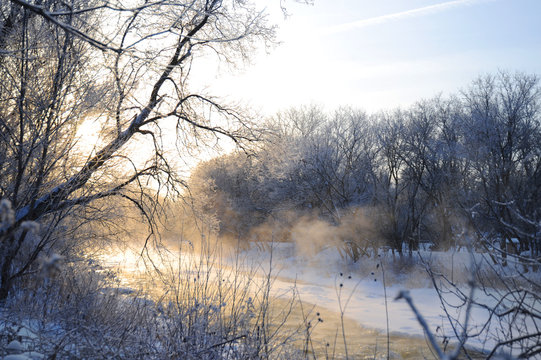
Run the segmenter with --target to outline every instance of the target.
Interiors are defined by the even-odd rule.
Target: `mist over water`
[[[139,253],[127,252],[108,259],[109,266],[118,266],[120,278],[124,286],[142,289],[154,299],[166,303],[169,296],[175,294],[169,288],[172,283],[197,284],[181,292],[185,297],[195,296],[202,299],[218,292],[222,285],[229,289],[234,285],[246,291],[246,297],[256,300],[261,294],[270,275],[270,299],[269,304],[270,318],[286,332],[292,334],[294,346],[321,357],[345,358],[344,340],[348,350],[348,357],[358,359],[387,358],[387,335],[381,325],[378,330],[362,326],[364,319],[354,312],[363,304],[353,302],[344,306],[343,325],[341,321],[339,301],[343,304],[359,291],[355,285],[364,277],[377,278],[374,287],[382,291],[381,274],[376,266],[372,267],[372,275],[365,276],[359,273],[361,268],[339,265],[341,257],[334,246],[335,258],[327,257],[314,261],[318,256],[323,257],[331,248],[322,247],[319,251],[306,247],[306,242],[294,243],[269,243],[264,249],[256,245],[248,250],[227,248],[217,251],[218,244],[211,246],[199,246],[199,251],[169,248],[147,254],[154,258],[153,263],[160,271],[160,276],[148,269]],[[401,332],[390,331],[390,350],[394,358],[414,359],[430,357],[432,352],[421,335],[413,337]],[[332,236],[331,231],[337,228],[325,223],[304,219],[293,227],[292,234],[299,233],[302,229],[314,225],[314,235]],[[384,308],[379,306],[370,311],[377,315],[385,322]],[[293,267],[302,266],[302,274],[295,275]],[[199,292],[203,282],[206,289],[204,293]],[[298,264],[291,263],[292,259],[298,259]],[[285,318],[283,309],[289,309]],[[394,276],[389,269],[389,277]]]

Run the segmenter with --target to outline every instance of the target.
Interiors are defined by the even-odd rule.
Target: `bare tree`
[[[376,133],[378,138],[377,142],[378,156],[375,170],[377,175],[376,190],[376,200],[378,212],[376,216],[379,224],[378,229],[392,249],[393,253],[397,252],[401,257],[403,253],[403,245],[413,233],[412,223],[408,218],[409,208],[406,201],[413,199],[407,195],[409,189],[408,184],[404,179],[403,175],[408,165],[404,162],[405,140],[403,135],[406,131],[406,114],[402,111],[398,110],[393,113],[379,114],[380,121]]]
[[[540,186],[541,170],[540,144],[541,134],[541,92],[538,78],[532,75],[500,73],[496,76],[488,76],[480,78],[465,93],[466,116],[463,123],[468,153],[474,176],[476,191],[479,195],[478,221],[484,221],[485,225],[478,222],[478,227],[494,229],[495,235],[490,239],[492,246],[499,236],[500,243],[498,247],[506,252],[512,250],[517,254],[528,251],[534,258],[539,256],[539,242],[536,227],[540,220],[540,202],[541,190]],[[512,239],[518,239],[517,245]]]
[[[128,7],[112,1],[84,2],[80,1],[36,3],[15,0],[2,3],[2,76],[3,92],[0,123],[2,137],[0,166],[2,173],[0,198],[10,200],[15,217],[1,226],[2,252],[0,298],[6,298],[14,279],[26,274],[40,253],[51,244],[40,240],[29,258],[20,265],[14,261],[29,236],[25,226],[30,221],[41,222],[45,227],[100,199],[120,197],[136,205],[150,221],[158,200],[183,184],[167,155],[165,131],[177,130],[177,147],[181,150],[193,146],[193,138],[201,144],[224,136],[240,144],[256,137],[249,121],[240,111],[221,104],[218,99],[199,92],[192,92],[188,85],[192,65],[199,57],[214,54],[218,60],[234,63],[249,56],[256,40],[267,42],[273,40],[274,28],[267,25],[264,13],[256,10],[250,2],[213,0],[134,2]],[[94,149],[76,158],[75,136],[79,123],[93,121],[101,126],[101,136]],[[135,157],[128,150],[128,144],[136,144],[145,151]]]

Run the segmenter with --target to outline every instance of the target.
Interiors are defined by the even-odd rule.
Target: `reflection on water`
[[[310,331],[309,343],[298,344],[302,349],[307,351],[309,355],[315,354],[316,358],[346,358],[346,346],[348,358],[353,359],[387,359],[387,335],[381,332],[363,327],[355,321],[344,317],[344,330],[343,332],[339,314],[330,311],[310,304],[297,304],[294,310],[288,319],[288,326],[295,327],[304,324],[300,330],[305,332]],[[434,358],[424,339],[395,335],[391,334],[389,344],[390,359],[417,359]],[[278,306],[284,300],[276,299]],[[343,334],[345,332],[345,345]],[[307,311],[309,313],[307,321]]]
[[[424,338],[410,337],[403,334],[390,334],[388,347],[387,334],[363,327],[357,322],[346,317],[341,321],[339,314],[324,308],[298,300],[292,303],[291,298],[294,294],[294,290],[289,294],[271,294],[272,298],[269,308],[270,314],[269,319],[275,319],[274,329],[279,327],[284,333],[297,335],[291,338],[297,348],[305,352],[306,358],[358,359],[435,359],[436,357]],[[145,260],[135,253],[125,252],[104,259],[107,266],[115,269],[122,286],[134,289],[156,300],[164,301],[175,284],[197,282],[203,278],[205,294],[215,292],[211,288],[216,285],[217,292],[222,287],[244,286],[249,292],[261,294],[264,276],[242,266],[234,266],[230,264],[217,263],[191,254],[182,256],[177,253],[155,253],[152,261]],[[199,288],[192,285],[189,296],[197,296]],[[469,353],[472,358],[484,357]],[[291,282],[292,289],[295,284]],[[282,316],[287,312],[287,317]]]

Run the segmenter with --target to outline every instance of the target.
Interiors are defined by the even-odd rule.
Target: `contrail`
[[[469,6],[484,2],[495,1],[493,0],[454,0],[442,3],[409,10],[385,15],[370,18],[342,24],[330,27],[326,29],[325,33],[332,34],[370,26],[380,24],[405,18],[417,17],[441,12],[458,7]]]

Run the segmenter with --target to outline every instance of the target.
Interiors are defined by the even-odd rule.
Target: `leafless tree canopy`
[[[2,297],[6,296],[12,280],[26,273],[39,254],[49,246],[44,234],[23,262],[15,261],[30,236],[22,224],[47,218],[47,224],[57,222],[87,205],[112,196],[121,197],[135,204],[150,221],[158,199],[182,185],[167,154],[172,137],[164,137],[164,132],[176,131],[177,148],[185,151],[197,141],[197,146],[219,137],[227,137],[240,144],[258,137],[249,120],[240,112],[208,94],[191,91],[189,82],[192,63],[201,57],[210,55],[232,64],[248,58],[256,42],[268,43],[273,41],[274,29],[266,23],[265,14],[246,1],[197,0],[191,1],[32,1],[12,0],[0,4],[0,102],[0,197],[15,212],[11,221],[3,222],[0,228],[2,243],[1,281]],[[79,132],[83,123],[92,123],[100,132],[95,144],[82,150],[86,135]],[[126,149],[130,143],[149,144],[135,157]]]

